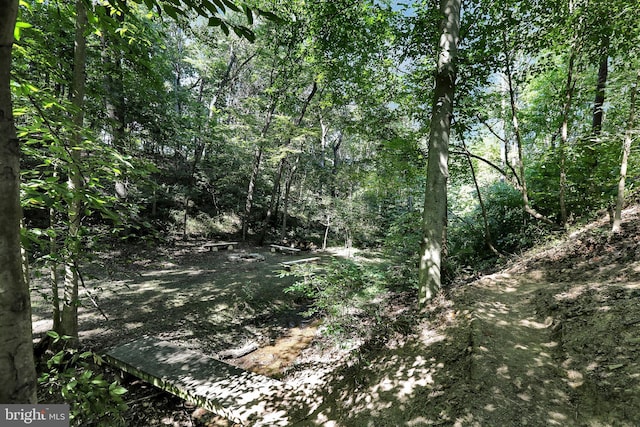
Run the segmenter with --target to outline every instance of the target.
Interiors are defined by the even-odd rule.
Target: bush
[[[115,381],[110,383],[106,380],[102,374],[94,372],[103,362],[100,356],[90,351],[80,352],[74,349],[63,349],[52,356],[47,362],[47,371],[41,374],[39,378],[39,383],[53,399],[64,401],[70,405],[70,420],[72,426],[98,426],[111,427],[125,425],[122,414],[127,408],[122,396],[128,391]],[[53,340],[54,345],[59,345],[69,338],[51,331],[47,333]]]
[[[417,288],[419,252],[422,235],[422,213],[417,210],[403,213],[396,217],[391,223],[384,241],[384,253],[386,258],[391,261],[392,266],[387,269],[387,278],[390,282],[389,285],[404,289]]]
[[[524,212],[521,194],[512,187],[502,182],[498,182],[489,186],[483,190],[483,198],[487,214],[488,225],[494,247],[503,254],[515,253],[529,248],[540,242],[548,233],[547,227]],[[484,238],[484,222],[479,204],[473,211],[461,218],[456,218],[450,222],[448,246],[449,250],[449,260],[453,269],[462,268],[466,266],[480,267],[495,259],[495,255],[487,248]]]
[[[363,266],[348,260],[334,260],[330,265],[322,267],[310,265],[294,266],[290,272],[282,272],[282,276],[293,275],[301,279],[285,290],[286,293],[293,293],[307,299],[311,300],[311,308],[304,314],[308,316],[319,315],[324,318],[324,329],[326,334],[343,343],[353,339],[360,339],[366,337],[373,330],[371,322],[380,318],[378,312],[381,308],[380,300],[387,293],[384,284],[384,276],[371,266]],[[323,270],[320,275],[319,268]]]

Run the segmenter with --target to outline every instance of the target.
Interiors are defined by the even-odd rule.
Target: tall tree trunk
[[[558,152],[560,159],[559,199],[561,223],[562,227],[566,227],[567,223],[566,192],[567,183],[566,182],[566,148],[568,141],[568,133],[569,119],[573,95],[573,91],[575,84],[573,73],[575,60],[575,54],[573,48],[570,53],[565,91],[565,97],[563,106],[560,142],[558,146]]]
[[[76,5],[76,17],[74,63],[72,94],[72,102],[76,109],[74,113],[73,121],[75,126],[74,139],[74,146],[71,150],[72,163],[69,170],[68,187],[71,199],[68,209],[68,233],[66,241],[66,251],[63,306],[61,320],[61,329],[63,334],[72,337],[69,345],[78,346],[78,307],[79,303],[78,288],[78,259],[80,252],[80,236],[81,218],[83,211],[82,193],[83,189],[83,181],[80,169],[82,153],[82,129],[84,118],[84,108],[86,60],[86,44],[85,33],[87,26],[87,15],[84,0],[77,0]]]
[[[24,280],[21,255],[20,234],[20,223],[22,216],[20,201],[20,168],[19,157],[20,149],[13,118],[10,86],[11,54],[14,30],[18,7],[18,0],[0,0],[0,241],[0,402],[4,404],[15,403],[36,403],[36,376],[33,353],[30,298],[28,285]]]
[[[59,261],[60,257],[59,246],[57,240],[58,236],[55,234],[55,230],[57,222],[57,214],[55,209],[51,208],[49,211],[50,221],[50,227],[52,232],[49,243],[49,255],[51,259],[49,262],[52,299],[52,307],[53,325],[52,330],[61,333],[61,312],[59,292],[60,279],[58,270],[60,265]]]
[[[617,191],[617,198],[612,229],[613,234],[621,231],[621,225],[622,219],[621,214],[624,203],[625,184],[629,157],[632,141],[632,135],[635,124],[635,112],[638,87],[640,84],[640,71],[639,71],[636,78],[636,82],[632,85],[631,92],[630,109],[628,121],[624,139],[622,157],[620,169],[620,174]]]
[[[248,230],[248,225],[253,204],[253,198],[256,181],[258,177],[266,136],[271,124],[272,119],[277,103],[277,97],[274,96],[271,101],[271,104],[265,118],[265,123],[260,134],[260,139],[255,152],[252,171],[249,182],[245,204],[245,209],[242,221],[242,240],[246,241]]]
[[[441,278],[443,251],[446,243],[448,158],[450,130],[453,112],[456,72],[456,62],[460,22],[461,0],[440,0],[440,11],[443,16],[437,64],[436,82],[429,139],[426,188],[425,193],[423,225],[423,235],[420,255],[418,306],[424,309],[430,299],[434,297],[441,287]]]

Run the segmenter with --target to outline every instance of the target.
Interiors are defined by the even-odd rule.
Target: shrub
[[[285,289],[285,293],[293,293],[312,301],[308,311],[304,314],[308,316],[319,315],[323,317],[325,334],[333,337],[338,341],[342,343],[355,339],[365,338],[373,329],[371,323],[376,321],[380,317],[378,312],[381,308],[380,300],[386,293],[383,274],[371,266],[363,266],[348,260],[334,260],[328,265],[323,267],[308,265],[294,266],[290,272],[282,272],[282,276],[293,275],[300,279],[291,286]],[[322,268],[322,272],[317,271]]]
[[[73,349],[63,349],[52,356],[47,362],[47,371],[41,374],[39,378],[39,383],[53,399],[64,401],[70,405],[70,420],[72,426],[98,426],[111,427],[125,425],[122,414],[127,408],[122,396],[128,391],[115,381],[110,383],[104,378],[103,374],[94,372],[104,362],[100,356],[90,351],[83,352]],[[51,331],[47,333],[53,340],[54,345],[59,345],[69,338]]]

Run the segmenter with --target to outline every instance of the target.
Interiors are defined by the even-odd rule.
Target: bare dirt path
[[[502,271],[456,289],[449,298],[434,302],[432,310],[423,317],[412,314],[408,320],[416,325],[412,333],[395,336],[392,329],[381,346],[366,351],[348,366],[335,371],[322,406],[303,425],[344,426],[529,426],[632,427],[640,424],[640,209],[632,208],[625,211],[624,233],[611,236],[606,218],[571,234],[564,239],[512,262]]]
[[[552,336],[553,318],[541,319],[533,303],[538,291],[547,284],[528,280],[506,274],[500,274],[485,278],[468,290],[474,300],[470,334],[471,348],[470,390],[476,394],[466,407],[461,422],[480,425],[529,426],[573,425],[576,409],[571,399],[571,387],[563,369],[559,367],[555,352],[560,345]]]

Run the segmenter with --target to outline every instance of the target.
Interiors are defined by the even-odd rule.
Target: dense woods
[[[36,402],[28,290],[31,265],[48,278],[55,335],[72,337],[66,345],[78,346],[78,293],[82,286],[82,267],[95,253],[121,245],[167,245],[179,240],[236,240],[258,246],[273,243],[322,249],[332,246],[367,248],[381,252],[387,263],[383,273],[385,287],[415,292],[415,304],[421,307],[455,280],[494,265],[603,212],[610,212],[613,232],[620,232],[621,208],[633,198],[640,170],[636,147],[640,41],[639,4],[623,0],[455,0],[400,2],[387,0],[285,1],[76,1],[0,0],[0,345],[6,350],[0,357],[0,402]]]

